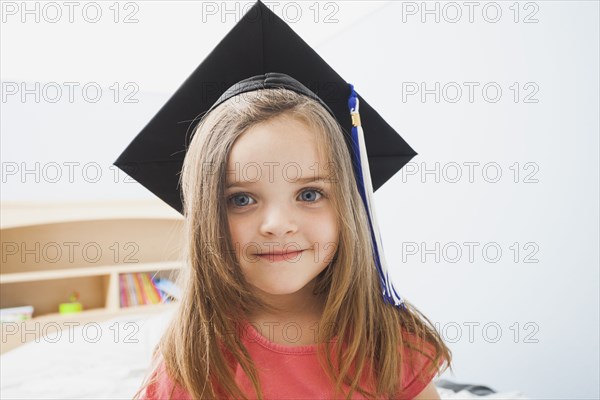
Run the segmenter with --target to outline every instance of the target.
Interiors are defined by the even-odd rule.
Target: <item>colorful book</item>
[[[134,292],[136,296],[138,306],[139,305],[144,305],[144,299],[142,296],[142,289],[138,282],[136,278],[137,273],[133,273],[129,274],[131,275],[134,287]]]
[[[154,277],[150,274],[148,274],[148,277],[151,283],[153,289],[160,303],[161,303],[165,302],[166,296],[167,298],[166,294],[159,289],[156,284],[157,277]]]
[[[159,304],[161,301],[161,297],[159,293],[151,279],[150,273],[145,273],[143,274],[142,275],[142,279],[144,283],[144,286],[151,300],[152,304]]]
[[[180,298],[181,292],[177,285],[168,279],[164,278],[156,278],[149,272],[142,272],[138,273],[129,273],[119,274],[120,296],[120,301],[121,307],[130,307],[134,306],[167,303]]]
[[[138,299],[136,294],[135,291],[135,284],[133,280],[133,278],[130,273],[129,273],[125,275],[127,280],[128,291],[129,295],[130,302],[130,306],[135,306],[139,305]]]
[[[141,277],[141,273],[134,273],[133,275],[135,283],[136,283],[136,290],[138,294],[138,297],[141,298],[141,304],[147,305],[152,303],[151,302],[148,296],[144,285]]]
[[[129,306],[129,302],[127,296],[127,291],[126,280],[123,274],[119,274],[120,297],[120,306],[123,307],[127,307]]]

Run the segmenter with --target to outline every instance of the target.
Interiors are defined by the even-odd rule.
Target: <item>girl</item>
[[[183,292],[174,317],[155,350],[152,369],[134,398],[151,399],[181,399],[248,398],[271,399],[348,398],[439,399],[431,378],[451,365],[451,354],[429,320],[408,302],[402,309],[383,302],[366,212],[356,185],[351,158],[340,125],[318,101],[293,91],[279,88],[250,91],[230,98],[207,113],[198,125],[186,154],[181,177],[187,240],[186,256],[187,268],[178,276]]]

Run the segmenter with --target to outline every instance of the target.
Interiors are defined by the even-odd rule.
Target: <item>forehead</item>
[[[233,145],[227,160],[227,180],[244,180],[232,173],[260,167],[264,169],[273,168],[286,168],[290,170],[301,170],[300,176],[313,175],[321,171],[330,162],[321,151],[323,147],[319,139],[319,135],[316,131],[303,121],[286,115],[282,115],[251,127],[238,138]]]

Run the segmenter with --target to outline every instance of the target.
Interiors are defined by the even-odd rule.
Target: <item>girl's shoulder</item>
[[[173,380],[166,369],[166,365],[161,356],[156,368],[150,377],[147,385],[141,395],[139,400],[156,400],[171,399],[175,400],[184,399],[186,400],[191,399],[191,395],[182,387]]]
[[[444,361],[442,358],[436,366],[434,362],[436,355],[436,347],[432,344],[415,335],[403,330],[402,332],[404,344],[400,350],[402,359],[402,385],[403,389],[400,398],[413,398],[421,392],[437,374]]]

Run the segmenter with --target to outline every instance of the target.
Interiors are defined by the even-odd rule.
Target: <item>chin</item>
[[[305,282],[297,284],[282,284],[282,282],[273,282],[272,284],[266,283],[256,284],[252,284],[261,291],[267,294],[272,295],[285,295],[292,294],[297,292],[306,286],[310,282]]]

